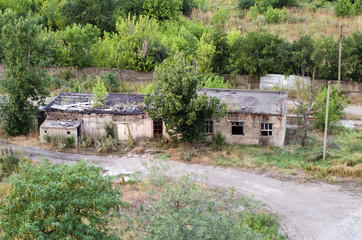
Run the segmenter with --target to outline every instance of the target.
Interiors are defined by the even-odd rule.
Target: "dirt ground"
[[[319,183],[298,183],[294,181],[284,181],[245,171],[241,169],[225,168],[185,163],[169,160],[163,162],[162,166],[168,166],[167,176],[175,178],[191,172],[197,174],[199,181],[213,187],[224,188],[234,187],[237,193],[251,195],[256,199],[265,203],[270,210],[278,215],[289,233],[292,239],[322,240],[327,239],[349,240],[362,239],[362,187],[356,187],[351,190],[342,186]],[[143,163],[151,165],[159,164],[154,155],[147,153],[140,155],[108,156],[85,155],[55,152],[34,147],[30,147],[0,143],[0,147],[10,147],[14,150],[22,151],[27,156],[39,160],[46,158],[55,163],[73,164],[84,158],[92,164],[99,164],[110,175],[118,176],[122,174],[136,173],[147,174],[147,170]]]

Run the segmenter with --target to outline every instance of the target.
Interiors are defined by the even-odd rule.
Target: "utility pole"
[[[339,58],[338,73],[338,89],[340,89],[341,75],[341,63],[342,47],[342,40],[343,28],[343,24],[341,24],[340,33],[339,49]]]
[[[332,82],[328,81],[328,86],[327,97],[326,108],[325,125],[324,138],[323,155],[323,160],[325,160],[326,156],[327,137],[328,122],[329,108],[330,89],[330,83]]]

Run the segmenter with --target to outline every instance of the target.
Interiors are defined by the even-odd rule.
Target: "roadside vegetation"
[[[20,162],[12,164],[14,170],[12,175],[6,178],[7,184],[0,184],[1,193],[0,198],[0,239],[43,237],[49,239],[93,237],[99,239],[213,239],[235,239],[242,236],[246,239],[287,239],[287,235],[280,224],[278,218],[265,210],[263,204],[248,197],[235,195],[233,188],[226,192],[209,188],[204,185],[196,183],[193,175],[186,175],[177,180],[169,180],[163,175],[164,167],[160,165],[149,166],[150,175],[148,179],[141,181],[136,175],[126,182],[123,177],[119,180],[100,174],[100,168],[88,165],[84,160],[72,166],[53,164],[45,160],[41,163],[32,163],[28,161],[21,161],[17,158]],[[10,150],[2,152],[0,159],[13,158],[16,154]]]
[[[300,175],[300,171],[305,172],[306,176],[301,176],[302,179],[322,179],[333,182],[343,181],[349,179],[354,179],[358,181],[362,178],[362,131],[358,129],[354,130],[344,129],[337,132],[339,133],[329,136],[326,161],[322,159],[323,153],[323,148],[322,135],[315,131],[308,135],[305,147],[302,146],[294,140],[283,148],[267,147],[263,147],[255,145],[240,145],[218,144],[221,148],[211,149],[206,145],[190,145],[186,144],[167,148],[163,158],[167,158],[194,163],[208,164],[229,167],[239,167],[259,170],[263,172],[268,171],[279,173],[283,176],[287,176]]]

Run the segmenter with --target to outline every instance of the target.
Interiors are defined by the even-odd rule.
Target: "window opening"
[[[271,136],[272,134],[272,123],[261,123],[261,135],[264,136]]]
[[[243,122],[232,122],[232,135],[242,135],[244,134],[243,127]]]
[[[163,124],[162,120],[157,120],[159,121],[154,121],[153,124],[153,132],[154,138],[161,138],[162,136],[163,128]]]
[[[213,120],[208,120],[206,121],[205,122],[205,134],[213,134]]]

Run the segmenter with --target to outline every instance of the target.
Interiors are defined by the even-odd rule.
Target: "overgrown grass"
[[[199,221],[195,218],[205,218],[213,208],[212,215],[218,221],[213,223],[214,227],[218,227],[218,223],[225,221],[225,217],[233,219],[236,226],[242,228],[251,235],[258,236],[258,239],[286,239],[287,237],[282,229],[277,217],[266,211],[262,203],[246,196],[236,196],[233,189],[229,190],[212,189],[205,186],[206,185],[196,183],[191,175],[184,176],[177,180],[170,180],[165,177],[160,169],[155,170],[151,170],[150,178],[142,182],[135,182],[122,184],[123,200],[127,201],[127,205],[122,214],[124,218],[116,221],[112,228],[119,231],[123,239],[152,239],[151,236],[158,235],[157,231],[151,231],[149,237],[144,237],[144,231],[155,228],[160,229],[159,225],[172,223],[175,231],[178,226],[182,227],[186,224],[189,230],[193,228],[194,221]],[[188,211],[196,206],[197,211],[201,211],[204,213],[196,217],[194,211]],[[176,206],[173,201],[181,204],[181,208],[175,211]],[[148,214],[153,220],[148,222]],[[182,204],[185,202],[192,202],[192,204]],[[230,230],[230,228],[225,228],[224,231]],[[202,222],[207,228],[207,223]],[[173,196],[169,199],[170,194]]]
[[[61,74],[60,76],[49,76],[49,89],[52,93],[56,95],[62,92],[87,92],[91,93],[93,86],[97,83],[96,77],[84,76],[77,78],[72,77],[72,75],[68,76],[68,75]],[[108,77],[104,77],[102,78],[105,83],[108,93],[138,93],[138,89],[141,87],[142,83],[138,82],[132,82],[125,80],[121,80],[117,77],[112,79],[111,83]],[[147,82],[144,83],[147,84]]]
[[[298,1],[299,7],[288,8],[288,12],[284,22],[276,24],[268,24],[262,16],[258,18],[258,20],[254,22],[246,16],[246,12],[240,10],[237,6],[237,0],[230,0],[226,1],[218,0],[206,0],[201,10],[194,10],[193,17],[205,23],[211,23],[214,15],[218,12],[220,8],[225,8],[227,11],[227,19],[225,24],[225,28],[228,29],[234,28],[239,29],[243,32],[256,31],[265,31],[273,34],[277,34],[281,37],[291,41],[299,39],[301,36],[306,34],[311,36],[316,39],[325,36],[332,36],[337,40],[340,26],[343,22],[343,29],[344,35],[349,35],[353,32],[358,31],[362,31],[362,16],[356,16],[347,18],[339,19],[334,15],[333,5],[325,1],[323,4],[316,1]]]
[[[307,145],[303,147],[296,143],[288,145],[283,148],[267,147],[263,147],[255,145],[225,145],[221,151],[214,151],[210,150],[206,147],[193,148],[187,145],[183,145],[174,150],[170,150],[173,154],[172,159],[177,159],[194,162],[199,162],[229,167],[239,167],[265,170],[270,169],[287,173],[292,174],[299,170],[303,170],[317,178],[339,177],[362,178],[362,130],[348,130],[343,130],[337,135],[329,137],[326,160],[323,160],[323,143],[320,136],[313,134],[307,139]]]

